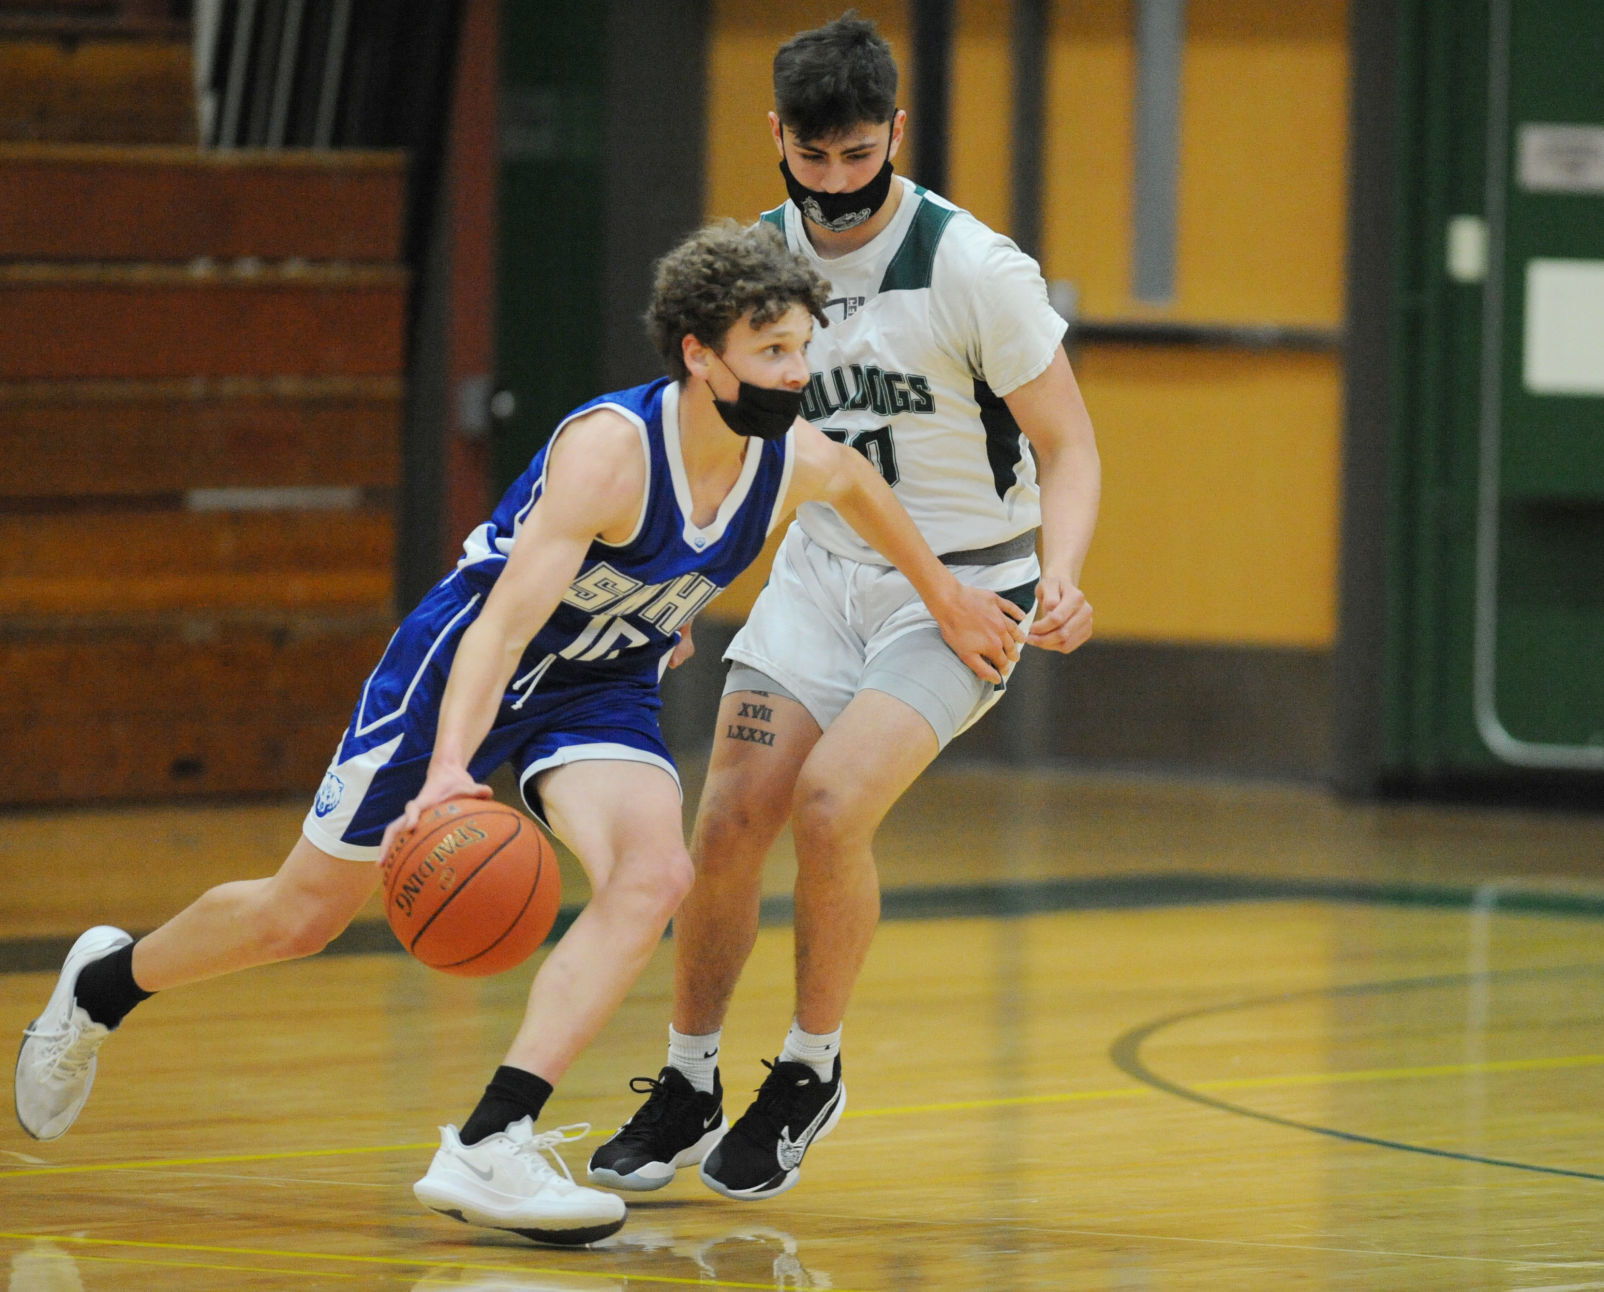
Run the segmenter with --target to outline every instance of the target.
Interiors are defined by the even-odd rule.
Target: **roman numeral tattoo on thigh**
[[[777,732],[740,723],[731,723],[727,729],[727,738],[773,747]],[[737,717],[759,723],[768,723],[772,721],[774,712],[771,706],[759,703],[742,701]]]

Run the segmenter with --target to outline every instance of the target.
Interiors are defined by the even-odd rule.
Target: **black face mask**
[[[757,386],[738,378],[738,398],[732,402],[713,397],[714,406],[722,419],[731,430],[741,435],[766,440],[778,440],[788,431],[799,414],[804,391]]]
[[[889,141],[887,157],[880,171],[867,183],[858,189],[847,192],[833,193],[806,188],[796,179],[784,157],[779,165],[789,196],[808,220],[831,232],[843,232],[858,226],[873,216],[887,200],[893,176]]]

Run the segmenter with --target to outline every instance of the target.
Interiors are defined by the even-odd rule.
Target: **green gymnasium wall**
[[[1380,776],[1411,781],[1471,776],[1511,781],[1604,774],[1604,73],[1604,7],[1589,0],[1415,0],[1398,6],[1398,108],[1395,126],[1396,212],[1391,318],[1395,404],[1390,450]]]
[[[555,0],[505,0],[501,10],[497,280],[495,491],[514,480],[567,411],[602,391],[604,240],[604,84],[606,23],[574,20],[571,6]]]

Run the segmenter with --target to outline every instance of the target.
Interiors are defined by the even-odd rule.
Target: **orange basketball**
[[[403,946],[420,962],[448,973],[473,977],[495,975],[522,964],[548,936],[558,912],[562,890],[553,846],[533,820],[514,808],[491,800],[463,797],[447,800],[425,811],[414,829],[397,837],[383,865],[387,920]]]

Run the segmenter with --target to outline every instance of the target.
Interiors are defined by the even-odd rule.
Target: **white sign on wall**
[[[1525,313],[1524,386],[1532,395],[1604,395],[1604,260],[1534,259],[1527,263]]]
[[[1527,123],[1520,126],[1518,132],[1518,182],[1525,191],[1557,193],[1604,194],[1604,126]]]

